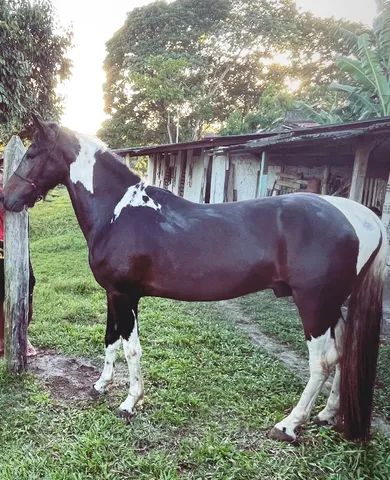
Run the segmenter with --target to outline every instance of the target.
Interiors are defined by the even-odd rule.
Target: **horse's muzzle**
[[[25,207],[25,206],[24,202],[18,200],[14,201],[7,196],[3,197],[3,202],[4,208],[8,211],[17,212],[21,212]]]

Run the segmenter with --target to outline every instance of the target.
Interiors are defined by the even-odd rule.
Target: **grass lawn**
[[[302,385],[284,366],[253,345],[227,322],[215,304],[189,304],[158,299],[142,299],[140,311],[140,321],[146,401],[130,425],[126,425],[113,414],[127,392],[114,390],[98,402],[60,403],[30,374],[10,378],[0,361],[0,480],[199,479],[233,480],[276,479],[388,480],[390,476],[390,442],[377,433],[366,446],[347,442],[334,431],[309,425],[301,432],[299,445],[293,446],[272,441],[267,438],[267,431],[289,411],[301,393]],[[55,348],[62,353],[96,359],[102,358],[105,317],[105,295],[93,279],[88,267],[86,246],[77,226],[66,192],[58,190],[44,203],[31,211],[31,238],[32,258],[37,279],[34,321],[30,330],[33,341],[39,347]],[[277,303],[265,310],[266,323],[279,322],[292,310]],[[287,334],[292,330],[282,322],[280,329]]]

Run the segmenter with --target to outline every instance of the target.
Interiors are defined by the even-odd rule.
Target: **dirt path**
[[[221,301],[218,304],[223,312],[235,326],[248,336],[252,343],[259,346],[286,365],[293,373],[305,383],[309,380],[309,374],[308,361],[289,349],[287,346],[266,335],[254,324],[247,317],[242,311],[236,300]],[[390,424],[382,417],[374,417],[371,424],[390,439]],[[330,393],[331,384],[333,379],[331,376],[325,384],[324,389],[326,393]],[[389,306],[389,314],[390,312],[390,304]]]

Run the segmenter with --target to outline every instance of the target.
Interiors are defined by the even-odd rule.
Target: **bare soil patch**
[[[91,362],[90,360],[80,357],[70,357],[59,353],[54,350],[39,350],[37,356],[29,359],[29,369],[49,390],[54,400],[63,403],[69,403],[86,402],[92,400],[91,390],[93,385],[99,377],[103,362]],[[120,387],[124,387],[127,381],[125,364],[116,365],[115,379],[112,388]]]

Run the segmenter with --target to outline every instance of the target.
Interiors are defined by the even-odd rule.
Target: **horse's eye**
[[[27,152],[26,154],[26,158],[28,159],[32,159],[34,156],[35,155],[31,152]]]

